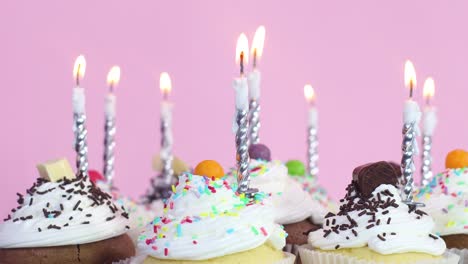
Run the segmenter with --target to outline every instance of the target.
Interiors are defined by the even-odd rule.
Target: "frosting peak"
[[[31,188],[26,191],[26,195],[19,194],[18,205],[0,226],[0,248],[39,247],[68,245],[88,243],[102,240],[122,234],[128,229],[128,215],[123,207],[119,207],[114,204],[110,195],[102,191],[91,182],[87,176],[79,176],[71,180],[65,179],[55,182],[51,182],[42,178],[38,178]]]
[[[422,187],[418,192],[416,196],[417,200],[426,203],[426,210],[434,219],[436,226],[435,231],[442,235],[461,234],[468,234],[468,168],[462,168],[458,169],[448,169],[443,172],[436,175],[427,186]]]
[[[353,182],[347,189],[347,195],[341,201],[340,211],[335,215],[330,213],[326,216],[323,228],[309,234],[309,241],[313,246],[328,250],[343,248],[351,248],[367,246],[371,249],[381,254],[387,254],[411,252],[416,252],[440,255],[445,251],[446,247],[443,240],[430,232],[434,226],[434,222],[424,211],[409,207],[402,202],[398,191],[394,185],[383,184],[377,187],[369,198],[363,198]]]
[[[179,184],[173,188],[174,192],[166,202],[163,216],[155,218],[153,222],[146,229],[139,238],[138,246],[143,253],[162,259],[193,260],[208,259],[253,249],[267,242],[280,251],[285,244],[285,231],[278,225],[274,224],[274,214],[270,207],[263,202],[264,194],[258,193],[252,201],[243,195],[236,194],[225,179],[211,179],[206,177],[189,174],[180,175]]]

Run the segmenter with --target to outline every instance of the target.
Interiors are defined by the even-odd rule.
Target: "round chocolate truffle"
[[[270,150],[266,145],[262,144],[251,144],[249,148],[249,155],[251,159],[262,160],[267,161],[271,161],[271,154]]]

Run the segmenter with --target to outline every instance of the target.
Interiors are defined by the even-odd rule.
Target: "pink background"
[[[64,156],[73,162],[71,96],[73,84],[71,73],[75,57],[83,52],[89,65],[82,85],[86,88],[87,98],[90,162],[92,168],[102,168],[103,114],[106,73],[115,63],[122,67],[122,80],[116,91],[118,98],[118,133],[116,183],[123,193],[135,196],[142,194],[152,176],[151,158],[159,149],[159,73],[167,70],[172,76],[174,89],[171,98],[174,104],[175,153],[193,165],[204,159],[216,159],[227,167],[234,163],[234,138],[230,130],[234,106],[234,92],[231,86],[232,79],[239,72],[234,60],[236,38],[244,30],[251,40],[258,25],[266,25],[267,36],[264,54],[259,66],[263,74],[262,93],[262,141],[268,144],[277,159],[305,158],[306,104],[303,97],[303,85],[309,81],[316,89],[320,114],[320,181],[335,198],[341,196],[355,166],[368,161],[400,160],[402,105],[408,94],[403,85],[403,67],[405,59],[410,58],[414,62],[418,76],[417,98],[421,101],[422,83],[431,74],[436,82],[436,100],[440,121],[434,140],[435,170],[442,169],[446,152],[457,147],[466,147],[468,142],[466,116],[468,53],[466,32],[468,5],[466,1],[390,1],[320,1],[212,1],[3,1],[0,10],[0,70],[2,94],[0,100],[1,191],[0,216],[15,204],[16,192],[23,192],[37,176],[35,164],[46,160]]]

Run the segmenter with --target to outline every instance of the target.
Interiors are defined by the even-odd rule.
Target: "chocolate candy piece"
[[[403,175],[402,174],[401,164],[400,164],[390,161],[389,164],[392,165],[392,166],[394,169],[397,176],[397,178],[399,178]]]
[[[251,159],[270,161],[271,161],[271,154],[270,150],[266,145],[262,144],[251,144],[249,148],[249,155]]]
[[[45,162],[37,165],[37,168],[41,177],[49,180],[52,182],[56,182],[65,178],[70,180],[75,179],[75,174],[72,169],[67,159],[63,158],[61,159],[53,160]]]
[[[370,197],[375,189],[382,184],[390,184],[395,186],[397,185],[398,179],[401,175],[401,171],[398,165],[398,171],[395,165],[385,161],[380,161],[378,162],[365,164],[354,169],[353,174],[353,181],[355,182],[358,189],[363,197]]]
[[[305,166],[301,161],[297,160],[291,160],[287,162],[285,164],[288,169],[288,174],[292,176],[304,176],[305,174]]]

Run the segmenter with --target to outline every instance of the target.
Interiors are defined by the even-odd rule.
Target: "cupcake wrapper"
[[[293,255],[296,257],[295,264],[301,264],[301,260],[299,254],[299,247],[301,247],[301,245],[293,244],[286,244],[286,245],[283,249],[283,251]]]
[[[281,260],[274,263],[272,264],[294,264],[296,259],[300,258],[298,257],[296,257],[296,255],[286,252],[284,252],[285,257]]]
[[[448,251],[461,257],[458,264],[468,264],[468,249],[461,249],[451,248],[453,249],[448,249]]]
[[[353,257],[339,254],[324,252],[315,251],[309,246],[303,246],[299,248],[300,257],[303,264],[366,264],[379,264],[375,262],[363,260],[359,260]],[[417,262],[417,264],[457,264],[459,259],[458,255],[448,252],[444,253],[444,258],[436,260],[432,260]]]
[[[143,263],[147,256],[145,255],[137,255],[137,256],[124,260],[117,262],[112,263],[114,264],[139,264]],[[284,257],[283,259],[271,264],[294,264],[296,259],[296,256],[290,253],[284,252]]]

